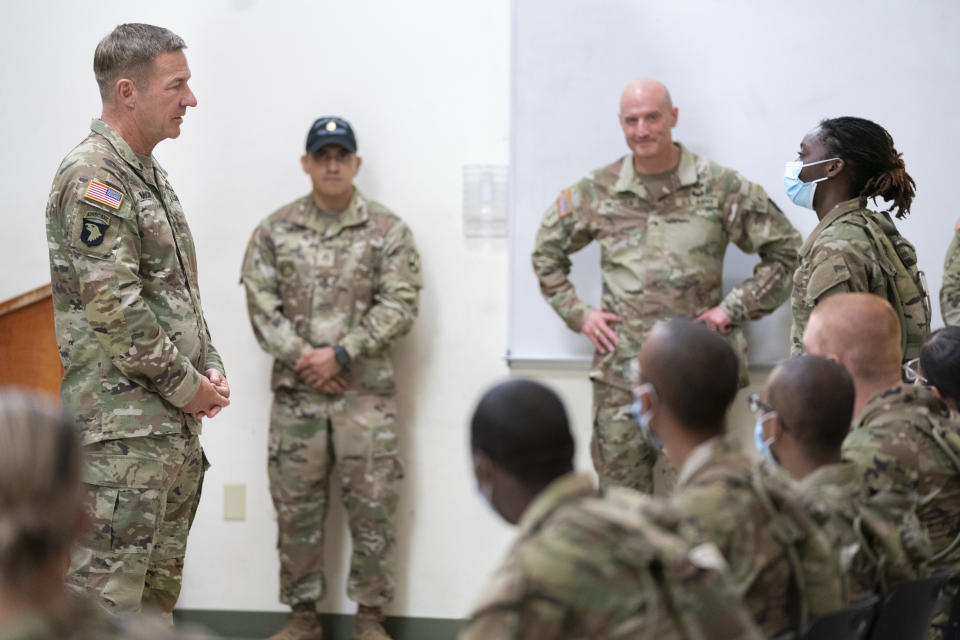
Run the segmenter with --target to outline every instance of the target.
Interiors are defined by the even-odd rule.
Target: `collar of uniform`
[[[852,423],[851,430],[862,427],[876,417],[894,408],[912,405],[924,408],[926,413],[945,417],[949,415],[950,409],[943,400],[935,395],[929,387],[921,385],[909,384],[902,384],[883,391],[871,398]]]
[[[368,220],[368,204],[366,199],[360,191],[355,188],[349,205],[344,210],[335,213],[321,210],[315,202],[311,193],[304,197],[304,204],[300,209],[300,215],[296,216],[295,222],[305,227],[310,228],[328,237],[336,236],[342,229],[362,224]]]
[[[810,251],[814,243],[820,234],[837,220],[843,216],[854,211],[864,209],[866,205],[865,199],[858,197],[837,204],[818,224],[811,233],[803,245],[800,252],[801,256],[806,256]]]
[[[519,529],[522,535],[536,529],[552,513],[566,502],[592,496],[597,494],[593,479],[590,475],[582,473],[569,473],[553,481],[533,500],[524,513],[519,523]]]
[[[148,171],[138,156],[131,148],[118,132],[109,125],[98,118],[94,118],[91,123],[91,130],[96,133],[104,137],[114,148],[119,156],[145,181],[156,188],[158,188],[152,171]],[[159,169],[159,165],[153,159],[153,166]],[[165,174],[161,168],[160,173]]]
[[[633,162],[633,154],[628,154],[622,160],[618,178],[613,189],[618,192],[630,192],[645,200],[649,200],[649,195],[642,181],[636,172]],[[698,182],[698,175],[694,156],[681,143],[675,142],[681,153],[679,163],[673,170],[677,178],[677,189],[693,185]]]
[[[798,484],[801,492],[827,486],[839,486],[848,488],[859,483],[859,475],[855,466],[849,462],[840,462],[821,466],[801,480]]]
[[[675,485],[678,490],[690,482],[692,478],[712,460],[726,451],[730,446],[723,435],[712,437],[696,446],[691,452],[681,468]]]

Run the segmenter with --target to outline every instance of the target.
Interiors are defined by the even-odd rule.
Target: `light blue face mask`
[[[763,458],[779,465],[779,463],[769,445],[774,442],[774,438],[763,439],[763,423],[770,414],[758,417],[755,424],[754,435],[754,443],[756,448]]]
[[[654,411],[653,409],[644,413],[642,409],[641,397],[643,393],[650,393],[653,397],[657,397],[651,383],[645,383],[635,389],[632,410],[633,416],[640,428],[645,441],[652,447],[658,450],[662,450],[663,446],[662,442],[658,436],[653,433],[650,424]]]
[[[813,201],[817,183],[828,180],[829,176],[806,182],[800,180],[799,175],[803,168],[840,159],[838,157],[804,164],[800,161],[787,162],[785,165],[784,182],[786,193],[793,203],[804,208],[813,209]]]

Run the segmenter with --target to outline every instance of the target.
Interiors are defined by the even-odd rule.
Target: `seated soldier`
[[[806,352],[827,356],[843,365],[851,374],[855,386],[854,420],[842,447],[843,458],[854,463],[871,494],[897,492],[918,500],[917,515],[929,538],[932,548],[931,565],[960,565],[960,427],[957,414],[928,386],[901,383],[900,327],[896,313],[886,300],[869,294],[841,293],[826,299],[815,308],[803,337]]]
[[[158,620],[148,619],[141,615],[112,616],[81,596],[66,592],[64,585],[71,544],[80,538],[90,524],[90,517],[84,509],[85,492],[81,483],[82,451],[74,425],[64,418],[49,400],[24,390],[0,390],[0,640],[118,640],[122,639],[167,640],[186,638]]]
[[[644,496],[625,489],[618,490],[616,501],[600,497],[590,476],[573,473],[574,444],[562,403],[554,393],[534,381],[516,379],[495,386],[482,397],[471,422],[471,440],[475,473],[480,491],[504,520],[519,525],[519,536],[482,595],[460,640],[522,639],[695,638],[714,639],[761,638],[727,578],[724,561],[712,544],[692,549],[678,537],[639,515]]]
[[[849,430],[855,394],[853,382],[846,370],[836,362],[819,356],[803,355],[788,360],[773,371],[760,396],[752,395],[749,400],[757,417],[755,436],[758,448],[766,459],[779,465],[797,481],[800,498],[817,517],[840,558],[845,575],[845,600],[851,605],[875,594],[884,594],[893,586],[916,578],[929,553],[929,543],[913,510],[915,505],[891,495],[870,498],[855,466],[841,459],[841,445]]]
[[[915,369],[917,362],[909,361],[906,366],[907,380],[912,381],[917,380],[931,387],[935,394],[942,398],[952,410],[957,411],[960,404],[960,326],[951,326],[934,331],[924,340],[918,360],[919,372]]]
[[[723,337],[701,325],[682,318],[657,323],[640,350],[636,411],[642,431],[680,471],[669,507],[680,516],[686,538],[714,542],[727,560],[734,583],[745,596],[746,606],[767,637],[806,627],[811,618],[843,607],[840,567],[827,538],[796,499],[789,482],[778,475],[761,474],[756,468],[756,459],[726,435],[726,413],[737,392],[737,357]]]

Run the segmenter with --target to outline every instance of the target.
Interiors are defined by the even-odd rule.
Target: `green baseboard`
[[[174,613],[175,619],[180,622],[199,626],[224,638],[241,639],[266,638],[281,628],[289,615],[284,612],[233,611],[217,610],[177,609]],[[384,625],[386,630],[394,640],[454,640],[465,621],[457,619],[404,617],[387,617]],[[354,616],[346,614],[319,614],[324,630],[324,640],[350,640]]]

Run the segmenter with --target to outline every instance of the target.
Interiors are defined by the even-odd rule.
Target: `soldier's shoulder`
[[[602,189],[611,189],[618,180],[626,155],[606,165],[591,171],[577,182],[573,187],[581,190]]]
[[[109,186],[126,190],[129,184],[129,172],[125,162],[117,153],[113,146],[102,136],[92,133],[64,156],[53,183],[60,185],[86,183],[91,179],[103,180]]]
[[[261,221],[260,226],[268,230],[280,225],[295,222],[301,219],[305,212],[309,203],[310,195],[308,194],[283,205],[268,215]]]
[[[376,200],[365,198],[367,213],[370,219],[381,225],[392,226],[399,224],[406,225],[403,219],[387,206]]]
[[[691,155],[699,179],[703,182],[707,182],[728,192],[745,191],[752,189],[755,185],[736,170],[721,164],[705,156],[689,150],[686,151]]]

